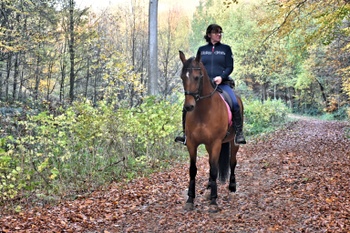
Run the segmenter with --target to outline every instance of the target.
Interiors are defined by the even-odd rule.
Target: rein
[[[185,91],[184,94],[186,95],[190,95],[194,98],[196,102],[202,99],[208,98],[210,97],[216,92],[218,85],[216,84],[214,89],[210,94],[203,96],[200,95],[200,91],[202,90],[202,86],[203,76],[201,73],[200,80],[200,85],[197,91],[198,92],[193,92]],[[187,68],[187,70],[201,70],[201,68],[199,67],[197,68]]]

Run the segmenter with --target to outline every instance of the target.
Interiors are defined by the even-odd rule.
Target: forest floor
[[[94,192],[86,196],[70,201],[63,201],[54,206],[34,207],[24,210],[18,214],[4,215],[0,213],[0,232],[152,232],[331,232],[350,233],[350,140],[344,135],[349,133],[349,122],[324,121],[307,118],[300,118],[282,129],[258,139],[250,141],[239,149],[236,176],[238,184],[237,192],[230,196],[226,184],[219,184],[218,193],[219,213],[208,213],[208,202],[204,197],[206,183],[208,179],[208,156],[198,158],[197,193],[194,211],[184,211],[183,207],[186,200],[186,190],[188,183],[188,163],[175,164],[171,169],[125,183],[113,183],[107,190]]]

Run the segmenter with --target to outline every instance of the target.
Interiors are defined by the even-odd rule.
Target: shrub
[[[341,106],[343,107],[339,107],[336,111],[333,112],[334,118],[334,119],[339,120],[345,120],[349,118],[348,113],[349,109],[348,111],[348,106]]]
[[[12,135],[6,137],[0,138],[0,197],[3,197],[5,199],[11,199],[15,197],[23,186],[19,179],[19,173],[21,172],[21,168],[18,166],[19,162],[18,159],[12,157],[13,150],[13,146],[7,142],[13,141]]]
[[[33,116],[28,116],[26,120],[18,122],[22,129],[22,134],[8,143],[9,139],[0,139],[0,168],[3,174],[0,178],[5,187],[0,185],[0,200],[10,199],[17,195],[20,190],[48,195],[62,195],[92,189],[116,179],[131,177],[140,171],[144,173],[165,165],[165,161],[176,153],[172,135],[176,126],[180,121],[181,113],[177,115],[180,105],[172,104],[165,100],[159,100],[154,97],[148,97],[139,107],[130,109],[124,108],[114,109],[115,105],[101,102],[94,108],[90,102],[80,102],[66,109],[59,109],[59,114],[54,115],[46,111]],[[5,145],[11,145],[11,150],[5,150]]]
[[[262,132],[266,132],[277,126],[281,125],[285,122],[286,116],[289,111],[285,104],[279,100],[271,100],[269,99],[263,103],[257,100],[249,101],[245,101],[245,108],[244,112],[245,118],[245,124],[244,128],[248,135],[252,135],[257,134]]]

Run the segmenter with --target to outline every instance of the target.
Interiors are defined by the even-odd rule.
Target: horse
[[[179,50],[180,59],[183,65],[181,73],[185,97],[184,104],[184,109],[186,113],[185,127],[186,143],[190,158],[189,176],[190,178],[188,189],[188,198],[184,207],[185,210],[194,210],[195,188],[195,180],[197,172],[196,159],[197,161],[197,149],[199,145],[204,144],[209,156],[209,163],[210,167],[208,187],[210,190],[210,197],[209,212],[218,212],[217,197],[217,178],[224,183],[227,180],[229,171],[230,175],[228,188],[231,193],[236,192],[235,168],[237,163],[236,156],[240,146],[234,143],[235,133],[234,127],[229,125],[229,115],[227,106],[224,100],[220,95],[220,93],[210,79],[204,66],[200,60],[199,52],[196,57],[192,57],[187,60],[183,52]],[[236,95],[238,101],[243,119],[243,104],[241,98]]]

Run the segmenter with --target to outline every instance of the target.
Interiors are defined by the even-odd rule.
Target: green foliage
[[[291,1],[275,2],[271,1],[270,10],[270,16],[261,21],[265,25],[271,25],[269,32],[270,43],[274,43],[277,41],[285,41],[284,46],[287,50],[289,64],[284,64],[291,66],[291,79],[297,79],[294,87],[297,91],[294,98],[299,102],[298,106],[314,109],[320,109],[322,104],[324,108],[332,95],[340,95],[339,104],[344,101],[346,97],[339,87],[341,86],[346,87],[346,83],[348,75],[346,75],[349,65],[348,61],[349,53],[349,42],[345,38],[349,38],[349,26],[346,19],[349,18],[350,6],[346,1],[337,1],[333,0],[321,1],[305,1],[289,0]]]
[[[19,173],[21,172],[21,168],[18,165],[18,160],[13,157],[13,146],[7,142],[13,141],[12,135],[7,137],[0,138],[0,193],[0,197],[3,197],[5,199],[10,199],[14,198],[22,187],[22,185],[19,179]]]
[[[297,81],[295,87],[298,90],[302,90],[309,89],[310,85],[311,85],[313,80],[312,81],[312,77],[311,77],[306,73],[302,73],[297,76]]]
[[[343,90],[346,94],[348,96],[348,100],[350,100],[350,67],[348,67],[341,70],[341,72],[343,76],[342,81],[343,81],[342,86],[343,84]],[[350,47],[349,45],[348,47]]]
[[[299,106],[294,108],[293,111],[294,112],[298,114],[302,114],[310,116],[319,116],[323,114],[324,112],[322,108],[322,106],[311,105],[307,105],[305,104],[301,106]]]
[[[162,145],[156,144],[164,138],[168,137],[175,129],[174,123],[176,119],[174,113],[176,112],[177,106],[173,105],[166,101],[157,100],[156,97],[148,97],[139,107],[119,112],[119,119],[127,119],[127,121],[123,122],[123,128],[126,133],[127,131],[127,137],[130,137],[136,145],[139,153],[152,157],[155,155],[150,154],[150,150],[154,150],[158,152],[158,156],[167,155],[167,151],[162,150]]]
[[[314,114],[307,114],[313,116],[318,116],[320,119],[325,120],[346,120],[350,119],[349,113],[350,113],[348,105],[343,105],[345,106],[340,107],[335,110],[331,112],[327,112],[323,111],[322,113]]]
[[[327,113],[322,115],[319,117],[319,118],[323,120],[328,120],[326,121],[334,120],[334,115],[331,113]]]
[[[244,112],[245,118],[245,124],[244,128],[248,135],[255,135],[263,132],[267,132],[278,126],[283,124],[289,111],[283,102],[279,100],[271,100],[269,99],[263,103],[257,100],[249,101],[245,101],[245,108]]]
[[[1,181],[2,185],[0,197],[2,201],[14,198],[17,194],[36,193],[37,198],[48,198],[57,195],[69,195],[86,190],[92,190],[111,181],[121,179],[131,179],[138,176],[147,174],[157,169],[168,166],[170,161],[184,154],[173,141],[174,136],[181,128],[181,111],[183,100],[182,95],[172,102],[152,96],[144,99],[140,107],[128,108],[115,108],[115,103],[98,102],[98,106],[93,106],[89,101],[77,103],[65,109],[58,109],[56,116],[46,111],[29,117],[18,123],[23,133],[16,138],[1,139],[0,168],[2,172]],[[246,102],[245,107],[246,130],[249,135],[265,131],[278,123],[282,122],[287,112],[286,107],[279,101],[268,101],[262,104],[258,101]]]
[[[337,120],[343,120],[350,119],[349,115],[348,117],[349,105],[344,105],[346,106],[343,106],[339,108],[335,111],[333,113],[334,119]]]
[[[41,192],[45,189],[48,195],[91,189],[115,179],[132,178],[166,165],[168,160],[182,152],[173,142],[175,132],[181,129],[181,117],[182,99],[170,102],[153,97],[143,98],[147,81],[145,51],[147,40],[146,14],[143,7],[135,5],[130,13],[121,8],[119,13],[106,12],[98,17],[85,10],[75,10],[75,69],[76,78],[74,94],[92,99],[95,103],[79,102],[65,109],[58,109],[56,114],[35,109],[39,114],[21,120],[13,118],[11,123],[1,128],[0,151],[0,200],[7,200],[19,195],[20,191]],[[223,43],[231,45],[235,58],[235,70],[232,75],[237,83],[244,84],[246,97],[253,98],[258,95],[263,99],[273,95],[286,99],[300,112],[311,114],[321,114],[326,102],[320,96],[321,90],[327,97],[339,94],[340,103],[345,101],[340,92],[350,96],[348,40],[349,28],[346,22],[350,5],[333,0],[321,1],[271,1],[270,5],[263,1],[243,1],[225,0],[204,0],[199,2],[192,21],[177,12],[160,24],[160,73],[164,96],[171,96],[174,88],[182,88],[172,77],[177,76],[179,65],[177,47],[195,52],[205,42],[203,38],[207,26],[212,23],[219,23],[224,29]],[[5,67],[17,59],[13,53],[19,51],[20,66],[18,73],[24,74],[23,80],[14,80],[16,69],[10,70],[11,77],[6,84],[23,83],[23,90],[38,98],[57,99],[62,97],[59,88],[67,86],[67,79],[70,71],[69,54],[65,44],[69,30],[56,31],[59,20],[62,29],[67,29],[68,7],[47,5],[51,1],[45,1],[37,6],[24,4],[20,1],[6,1],[4,24],[0,29],[0,47],[9,59],[0,61],[0,66]],[[245,131],[250,135],[267,131],[283,122],[288,110],[281,101],[268,100],[263,103],[257,100],[245,101]],[[340,119],[345,113],[345,107],[332,114],[326,115],[327,119]],[[30,28],[22,27],[23,22],[29,22]],[[20,96],[19,90],[14,91],[13,96]],[[101,97],[107,102],[98,102]],[[124,25],[134,25],[125,29]],[[116,32],[124,37],[115,36]],[[25,35],[32,35],[29,40]],[[4,34],[5,29],[11,33]],[[122,106],[139,106],[131,108]],[[15,16],[22,15],[19,20]]]
[[[93,107],[91,103],[87,102],[77,103],[66,109],[59,109],[60,114],[54,115],[47,112],[42,112],[34,116],[28,116],[27,120],[19,122],[25,133],[16,139],[10,138],[0,138],[0,167],[1,173],[0,200],[12,199],[22,190],[41,193],[45,190],[45,195],[62,195],[95,188],[116,179],[130,178],[140,173],[144,175],[160,167],[166,166],[166,162],[173,156],[178,156],[173,144],[173,133],[180,120],[181,113],[177,113],[180,105],[171,103],[165,100],[160,100],[155,97],[144,98],[144,101],[139,107],[130,109],[120,108],[116,110],[115,105],[104,102],[99,102],[97,107]],[[16,147],[12,146],[15,140]]]

